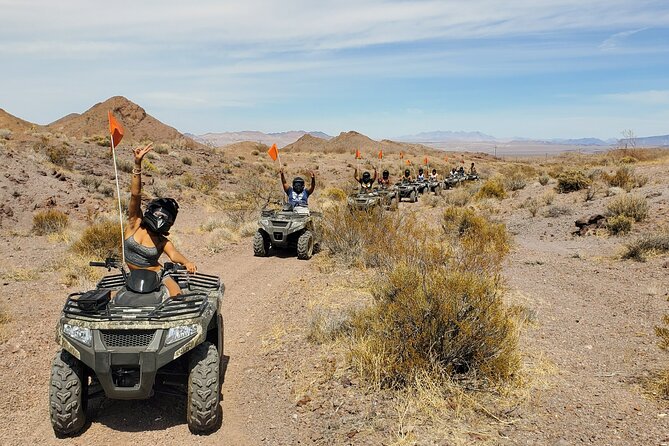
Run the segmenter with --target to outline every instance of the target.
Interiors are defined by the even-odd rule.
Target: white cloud
[[[622,42],[631,36],[638,33],[646,30],[648,28],[640,28],[640,29],[625,31],[613,34],[605,40],[600,44],[600,49],[606,51],[610,51],[617,50],[620,46]]]
[[[607,94],[602,96],[604,99],[616,102],[630,104],[653,106],[669,106],[669,90],[648,90],[646,91],[629,92],[621,93]]]

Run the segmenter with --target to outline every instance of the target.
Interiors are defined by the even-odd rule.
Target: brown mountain
[[[108,111],[111,110],[125,130],[123,142],[136,142],[142,140],[150,140],[154,142],[169,142],[184,138],[182,134],[175,129],[161,122],[147,113],[143,108],[122,96],[116,96],[95,105],[82,114],[72,113],[52,123],[47,127],[52,131],[61,132],[69,136],[81,138],[99,135],[105,137],[108,133]]]
[[[341,132],[338,136],[328,140],[317,138],[307,134],[294,143],[287,146],[282,150],[286,151],[324,153],[350,153],[354,155],[356,150],[360,150],[361,154],[364,159],[375,159],[378,155],[379,150],[383,150],[384,154],[397,154],[401,151],[411,155],[415,152],[420,153],[426,152],[432,154],[435,150],[425,146],[418,144],[396,142],[388,140],[376,141],[362,134],[355,131]]]
[[[8,129],[14,132],[21,132],[29,130],[33,128],[38,127],[37,125],[21,119],[8,113],[4,110],[0,108],[0,129]]]

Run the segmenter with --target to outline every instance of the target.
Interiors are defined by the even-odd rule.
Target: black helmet
[[[173,198],[159,198],[149,202],[143,215],[142,222],[147,229],[157,233],[167,233],[175,221],[179,207],[178,203]]]
[[[423,168],[419,168],[419,174],[422,174],[424,172]]]
[[[384,179],[388,179],[389,175],[389,171],[388,170],[384,170],[382,174],[382,175]]]
[[[432,169],[432,173],[435,174],[436,174],[436,169]]]
[[[305,182],[303,178],[299,177],[295,177],[293,180],[292,185],[293,191],[299,194],[303,192],[305,188]]]
[[[405,169],[404,173],[405,177],[411,176],[410,175],[410,171],[409,169]]]
[[[362,182],[365,183],[370,183],[371,181],[371,175],[369,171],[365,171],[362,175]]]

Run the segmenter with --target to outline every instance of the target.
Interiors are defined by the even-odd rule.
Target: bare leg
[[[164,278],[163,282],[167,288],[171,298],[177,295],[181,294],[181,290],[179,286],[175,280],[170,277],[165,277],[167,278]]]

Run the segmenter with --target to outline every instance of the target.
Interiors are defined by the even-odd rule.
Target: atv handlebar
[[[107,257],[104,262],[93,261],[89,262],[89,265],[93,267],[103,267],[108,269],[109,271],[113,268],[117,268],[122,269],[122,266],[118,259],[114,257]]]

